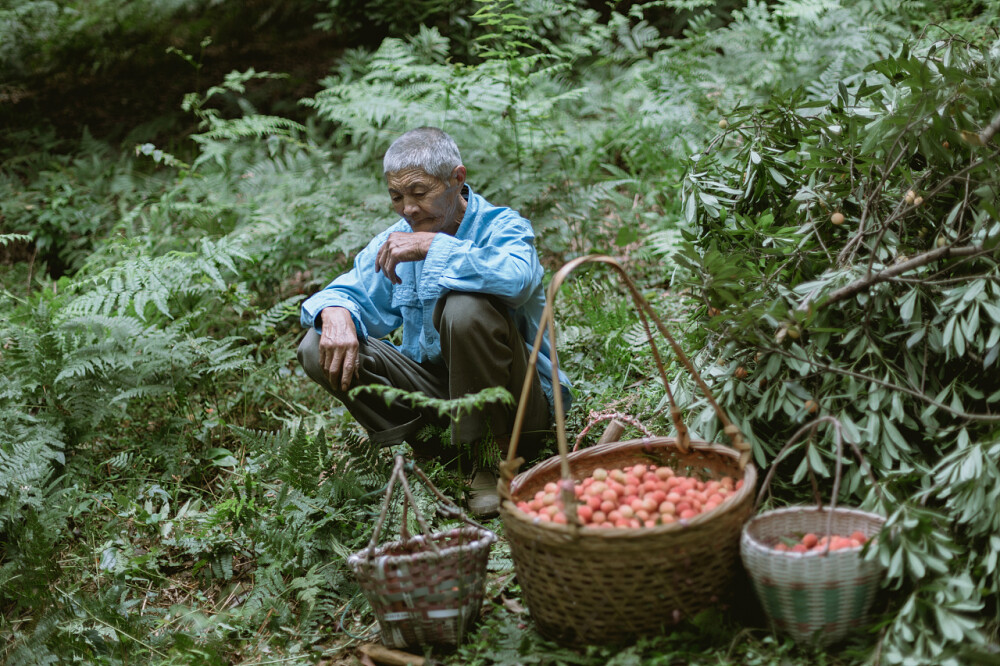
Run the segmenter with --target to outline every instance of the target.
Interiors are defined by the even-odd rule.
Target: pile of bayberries
[[[819,537],[813,533],[805,533],[800,538],[788,537],[780,539],[771,547],[775,550],[785,552],[801,553],[825,551],[829,542],[829,551],[834,551],[860,547],[866,543],[867,537],[863,532],[855,531],[848,536],[838,535],[823,536]]]
[[[573,491],[577,501],[576,512],[582,524],[589,528],[626,528],[653,527],[691,519],[720,505],[742,487],[743,481],[727,477],[706,481],[691,477],[676,475],[672,467],[637,464],[620,469],[596,469],[586,478],[573,484]],[[564,524],[568,522],[561,498],[561,482],[550,482],[529,501],[518,501],[517,507],[538,522],[550,522]]]

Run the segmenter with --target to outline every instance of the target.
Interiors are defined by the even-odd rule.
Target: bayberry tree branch
[[[993,137],[1000,129],[1000,113],[998,113],[987,127],[980,133],[979,137],[982,144],[984,145],[988,144]]]
[[[986,156],[971,162],[961,169],[947,176],[925,193],[924,200],[928,200],[943,190],[956,180],[966,178],[974,170],[986,164],[993,164],[1000,154],[1000,148]],[[858,232],[845,246],[838,255],[838,263],[845,265],[853,260],[856,251],[855,244],[860,242],[867,236],[876,232],[865,229],[865,222],[863,216]],[[911,202],[898,206],[882,223],[884,228],[916,209],[917,205]],[[891,165],[890,169],[884,172],[883,177],[879,184],[879,189],[883,186],[886,174],[893,170],[898,162],[898,160]],[[869,208],[870,204],[866,202],[865,211]],[[878,189],[868,198],[875,195]],[[873,254],[876,248],[871,248]]]
[[[821,363],[812,358],[797,355],[783,349],[774,347],[763,347],[762,352],[774,353],[806,363],[818,370],[851,377],[910,395],[922,401],[957,417],[972,421],[993,422],[1000,422],[1000,413],[971,413],[955,409],[950,406],[940,402],[918,390],[840,367]]]
[[[994,252],[977,245],[955,247],[947,246],[934,249],[878,272],[870,274],[830,293],[828,297],[822,301],[822,306],[827,306],[833,303],[850,297],[871,287],[872,285],[890,280],[909,271],[931,263],[938,260],[956,257],[973,257],[988,254]]]

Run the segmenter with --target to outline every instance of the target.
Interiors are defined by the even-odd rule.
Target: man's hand
[[[432,232],[392,232],[379,250],[376,259],[376,271],[382,271],[393,284],[401,284],[401,279],[396,275],[395,268],[400,262],[417,261],[425,259],[436,234]]]
[[[353,378],[357,376],[359,369],[359,343],[354,323],[349,311],[342,307],[328,307],[321,310],[322,331],[319,343],[319,359],[321,368],[325,371],[332,387],[345,392],[349,389]]]

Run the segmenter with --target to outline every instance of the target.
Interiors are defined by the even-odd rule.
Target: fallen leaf
[[[523,614],[527,612],[527,609],[516,599],[502,598],[503,606],[509,611],[516,614]]]

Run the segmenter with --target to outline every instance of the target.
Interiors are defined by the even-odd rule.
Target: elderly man
[[[505,387],[518,399],[528,368],[528,357],[546,299],[531,224],[512,209],[493,206],[466,184],[467,173],[454,140],[438,128],[422,127],[401,135],[385,153],[383,167],[393,209],[402,219],[373,239],[356,257],[352,269],[303,302],[301,323],[309,329],[297,352],[307,375],[339,399],[368,432],[372,443],[385,446],[407,441],[417,455],[469,460],[476,465],[471,477],[468,505],[476,516],[494,515],[498,508],[495,446],[503,450],[512,432],[514,409],[494,402],[448,423],[434,410],[397,399],[387,406],[384,398],[370,391],[353,397],[347,393],[353,386],[380,384],[443,399],[458,398],[491,387]],[[541,435],[551,430],[553,384],[560,387],[567,408],[571,398],[565,374],[553,383],[547,338],[533,376],[519,453],[529,459],[539,451]],[[428,426],[452,427],[453,448],[423,439]],[[398,346],[383,339],[402,325],[402,340]]]

